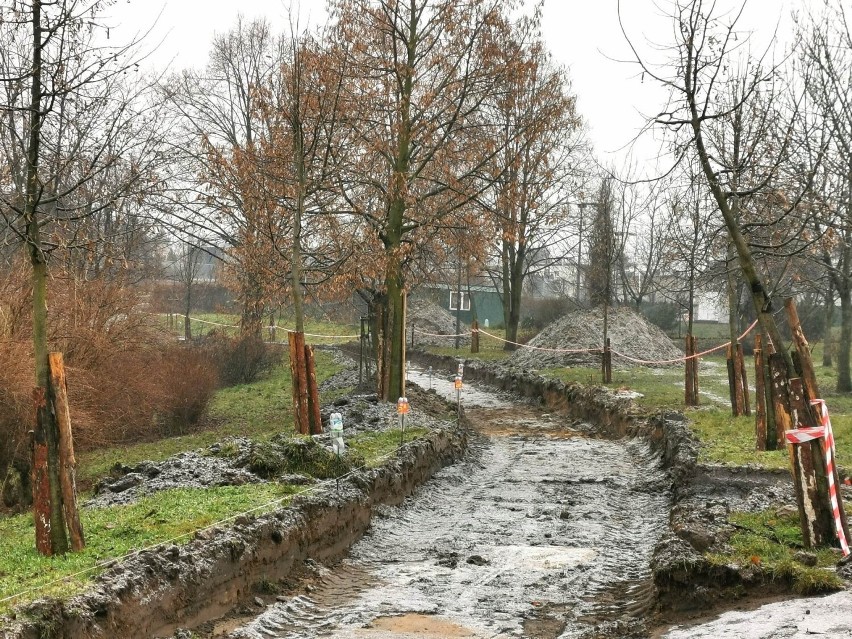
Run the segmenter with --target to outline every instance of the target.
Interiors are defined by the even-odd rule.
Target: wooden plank
[[[76,463],[67,391],[67,384],[62,353],[54,352],[49,354],[50,384],[50,392],[53,402],[58,429],[59,470],[65,520],[69,534],[72,550],[79,552],[85,548],[85,538],[78,508],[76,484]]]
[[[316,373],[316,369],[314,353],[311,345],[306,344],[304,348],[307,379],[309,422],[310,435],[323,433],[322,426],[320,400]]]
[[[764,363],[762,347],[762,337],[758,333],[755,337],[754,359],[755,369],[755,432],[756,450],[761,451],[767,450],[767,430],[766,399],[764,371]]]

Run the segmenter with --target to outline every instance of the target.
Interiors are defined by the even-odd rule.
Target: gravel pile
[[[458,333],[465,335],[461,338],[460,343],[470,345],[470,327],[465,323],[461,321],[459,331],[456,330],[456,319],[453,313],[427,300],[416,299],[408,301],[408,313],[407,322],[409,326],[414,326],[414,333],[415,345],[429,345],[447,347],[453,347],[455,343],[455,337],[438,337],[423,335],[424,332],[436,335],[443,335],[454,336]],[[407,338],[410,340],[410,333]]]
[[[608,332],[613,350],[637,359],[659,361],[682,357],[683,353],[662,330],[649,322],[640,314],[629,308],[609,308]],[[572,350],[593,349],[603,349],[603,309],[597,308],[569,313],[544,328],[528,345],[543,348]],[[563,353],[522,348],[512,356],[512,364],[526,368],[535,369],[565,366],[600,365],[600,352]],[[613,354],[613,367],[632,366],[636,364]]]

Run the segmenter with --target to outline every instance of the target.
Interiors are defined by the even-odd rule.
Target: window
[[[450,291],[450,302],[449,306],[450,310],[455,310],[470,311],[470,296],[465,292],[458,293],[454,291]],[[461,297],[461,307],[459,310],[458,298],[459,294]]]

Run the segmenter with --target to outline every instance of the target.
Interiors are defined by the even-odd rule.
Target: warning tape
[[[819,407],[821,425],[817,427],[808,427],[785,431],[785,436],[788,441],[795,444],[799,444],[822,438],[822,446],[824,450],[826,471],[831,506],[836,532],[844,557],[849,556],[850,552],[849,546],[844,532],[840,515],[837,487],[834,480],[835,472],[834,462],[835,450],[834,436],[826,403],[822,398],[809,401],[811,405]]]
[[[471,333],[451,334],[436,334],[423,331],[415,327],[413,330],[417,333],[424,336],[435,337],[453,338],[458,337],[469,337]]]
[[[603,348],[581,349],[562,349],[539,347],[510,341],[491,334],[479,328],[477,332],[487,335],[487,336],[502,342],[512,344],[524,348],[541,351],[563,353],[589,353],[602,352]]]
[[[361,337],[358,335],[333,335],[315,334],[303,332],[304,336],[321,338],[340,339],[355,339]],[[290,333],[295,333],[296,331],[292,329],[283,329]]]
[[[729,341],[713,348],[691,355],[668,360],[645,360],[634,358],[614,350],[610,350],[613,354],[635,363],[648,364],[667,364],[684,362],[690,359],[694,359],[722,349],[727,347],[732,343]],[[743,334],[738,337],[737,341],[744,339],[755,327],[759,323],[756,319],[746,330]]]

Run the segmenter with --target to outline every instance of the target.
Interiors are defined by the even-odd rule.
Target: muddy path
[[[530,406],[466,386],[463,398],[466,413],[476,431],[467,460],[444,469],[400,506],[382,508],[369,531],[342,561],[332,566],[309,565],[306,577],[293,592],[268,598],[264,612],[219,624],[209,636],[268,638],[350,637],[354,638],[523,637],[549,638],[568,637],[632,636],[645,634],[643,619],[654,601],[649,562],[653,547],[668,524],[669,495],[665,476],[646,444],[639,440],[608,441],[583,435],[590,428]],[[447,380],[434,378],[431,383],[438,393],[456,397]],[[411,376],[425,386],[422,372]]]

